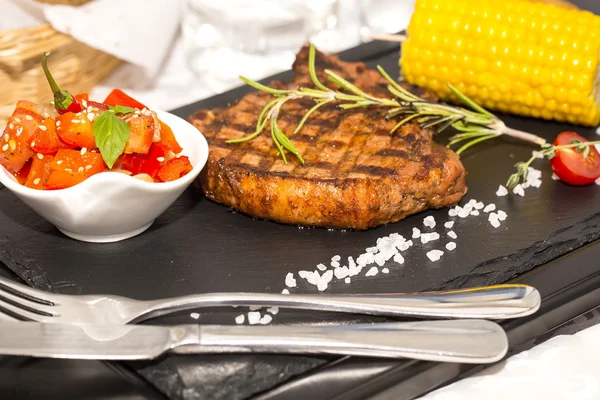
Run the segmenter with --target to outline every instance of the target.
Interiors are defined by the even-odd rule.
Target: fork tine
[[[49,293],[23,285],[5,278],[0,277],[0,289],[3,289],[4,291],[12,294],[35,303],[47,305],[53,305],[57,302],[50,299],[57,298],[59,295]]]
[[[19,305],[16,305],[6,301],[4,297],[0,296],[0,312],[8,315],[14,318],[21,320],[41,322],[52,322],[53,317],[52,314],[41,314],[37,312],[33,312],[33,309],[29,308],[23,308]]]

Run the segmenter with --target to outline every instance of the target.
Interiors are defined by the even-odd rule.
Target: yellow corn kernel
[[[600,40],[600,16],[574,8],[522,0],[479,0],[475,2],[467,0],[417,0],[414,14],[408,29],[408,39],[403,45],[400,63],[406,81],[427,88],[444,100],[455,99],[446,87],[450,83],[483,106],[492,110],[508,111],[517,114],[593,126],[600,124],[600,70],[599,66]]]

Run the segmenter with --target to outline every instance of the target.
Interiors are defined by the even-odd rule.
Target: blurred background
[[[18,99],[50,100],[50,93],[38,63],[42,51],[51,51],[50,68],[61,85],[73,92],[90,92],[90,98],[103,99],[112,88],[119,87],[153,108],[172,109],[240,85],[239,74],[258,79],[290,68],[296,52],[308,39],[325,52],[337,52],[367,41],[371,32],[399,32],[407,27],[414,7],[414,0],[224,0],[126,0],[0,0],[0,82],[6,95],[0,102],[0,118],[9,115]]]

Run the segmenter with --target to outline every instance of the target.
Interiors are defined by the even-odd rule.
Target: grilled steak
[[[262,109],[272,98],[269,94],[254,92],[245,96],[231,106],[209,110],[200,110],[190,117],[191,122],[205,135],[210,147],[208,162],[200,178],[199,184],[208,198],[254,217],[292,224],[362,230],[397,221],[409,215],[431,208],[439,208],[456,204],[466,194],[465,171],[457,155],[445,147],[432,141],[433,131],[421,129],[415,122],[405,125],[391,137],[389,132],[398,120],[385,120],[385,110],[375,107],[343,111],[333,104],[322,107],[310,117],[300,132],[292,134],[305,112],[315,103],[309,99],[293,100],[286,103],[279,114],[279,125],[305,159],[304,166],[290,153],[287,166],[278,155],[268,129],[253,140],[238,144],[226,144],[226,140],[242,137],[254,132],[257,119]],[[346,63],[333,56],[327,56],[317,52],[316,71],[330,69],[370,94],[390,97],[386,82],[376,71],[370,70],[362,63]],[[272,82],[272,86],[280,88],[304,86],[313,87],[308,72],[308,47],[299,52],[294,67],[295,77],[292,83]],[[322,82],[327,82],[324,73],[318,72]]]

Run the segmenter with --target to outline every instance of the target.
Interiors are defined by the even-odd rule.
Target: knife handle
[[[508,344],[506,334],[498,324],[489,320],[466,320],[428,321],[369,324],[313,326],[276,325],[264,326],[248,326],[186,325],[184,330],[173,336],[175,339],[171,347],[172,352],[183,354],[226,352],[246,353],[251,352],[272,353],[328,354],[394,358],[410,358],[429,361],[471,363],[491,363],[502,359],[507,352]]]

